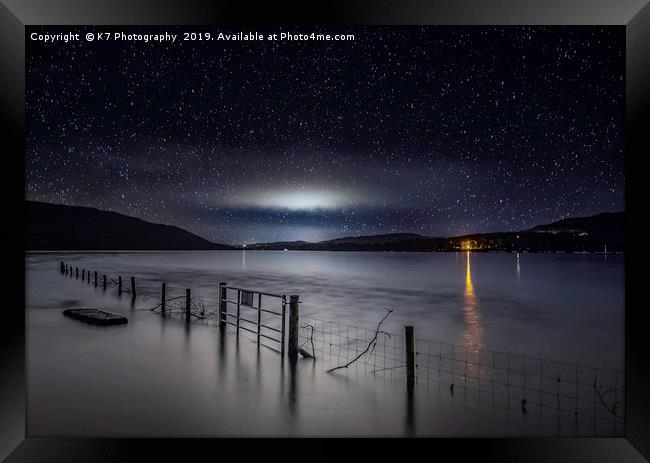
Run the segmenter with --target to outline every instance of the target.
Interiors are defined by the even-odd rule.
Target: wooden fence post
[[[290,295],[290,302],[289,324],[288,335],[288,355],[291,360],[297,359],[298,349],[298,335],[299,313],[299,295]]]
[[[94,271],[94,286],[97,287],[98,285],[98,272],[96,271]]]
[[[284,359],[286,341],[285,337],[286,331],[286,295],[282,295],[282,308],[281,331],[281,337],[282,341],[281,346],[281,358]]]
[[[413,387],[415,380],[415,360],[414,337],[414,331],[413,326],[405,326],[406,357],[407,383],[408,387],[411,388]]]
[[[162,284],[161,291],[161,304],[162,316],[165,316],[166,296],[166,283],[163,282]]]
[[[240,311],[241,299],[242,291],[238,289],[237,294],[237,299],[236,320],[236,324],[237,334],[239,334],[240,320]]]
[[[261,318],[262,310],[261,303],[262,293],[258,294],[258,308],[257,329],[257,343],[260,344],[261,338]]]
[[[223,328],[226,326],[226,322],[227,304],[226,306],[227,282],[220,282],[219,285],[219,326]]]
[[[122,291],[122,275],[118,276],[118,294],[121,295]]]
[[[191,295],[190,288],[186,288],[186,303],[185,308],[186,322],[189,322],[190,320],[191,309],[190,308]]]
[[[136,290],[135,279],[132,275],[130,278],[131,284],[131,289],[132,299],[133,301],[136,297]]]

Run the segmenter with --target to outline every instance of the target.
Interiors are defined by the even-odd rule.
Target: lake
[[[624,358],[624,256],[597,255],[482,253],[395,253],[268,251],[180,251],[176,252],[106,252],[26,253],[26,279],[28,379],[28,427],[31,435],[401,435],[408,431],[425,435],[606,435],[621,433],[622,428],[560,423],[554,416],[526,421],[517,407],[495,414],[493,401],[454,394],[433,385],[416,389],[416,420],[405,419],[403,385],[399,378],[378,379],[355,367],[327,375],[317,361],[291,372],[272,349],[258,350],[249,338],[240,339],[230,330],[222,337],[213,323],[197,322],[188,327],[179,319],[164,319],[148,310],[159,303],[160,282],[167,282],[168,298],[183,295],[186,287],[210,309],[216,307],[219,282],[260,291],[301,296],[300,313],[304,318],[374,329],[389,308],[393,310],[381,327],[389,333],[402,334],[406,325],[413,325],[417,339],[457,345],[471,351],[498,351],[605,369],[623,370]],[[114,287],[106,291],[59,273],[59,261],[110,276],[135,276],[138,296],[133,306],[128,297],[117,298]],[[93,305],[129,317],[129,324],[122,327],[93,327],[62,317],[62,308]]]

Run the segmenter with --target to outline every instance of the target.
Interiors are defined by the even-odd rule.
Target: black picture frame
[[[5,194],[6,221],[25,220],[21,213],[25,193],[24,174],[25,50],[25,25],[138,24],[220,25],[343,24],[432,24],[481,25],[510,24],[621,25],[626,29],[626,143],[625,154],[626,264],[626,333],[626,421],[624,438],[494,439],[455,439],[420,440],[416,449],[407,444],[409,453],[418,450],[435,459],[447,458],[445,454],[461,458],[471,452],[485,459],[504,461],[643,461],[650,458],[650,379],[649,342],[644,323],[647,252],[642,243],[649,230],[644,221],[646,196],[643,163],[649,152],[647,123],[650,98],[650,6],[646,0],[563,0],[509,0],[381,1],[349,0],[345,1],[288,3],[270,2],[255,4],[243,1],[212,2],[205,0],[183,2],[171,0],[119,1],[83,0],[47,1],[2,0],[0,4],[0,42],[2,65],[0,76],[0,96],[4,136],[5,183],[12,188]],[[26,436],[25,326],[24,321],[24,293],[17,291],[17,297],[3,309],[0,368],[0,457],[10,461],[128,461],[146,457],[186,458],[204,450],[212,458],[226,458],[224,447],[242,448],[235,443],[226,444],[209,439],[45,439]],[[5,245],[6,288],[24,288],[24,252],[15,245]],[[295,458],[311,458],[308,453],[327,447],[336,456],[339,443],[303,441],[304,447]],[[24,228],[4,222],[9,233],[4,243],[20,243]],[[370,451],[383,451],[386,442],[365,441],[360,444]],[[261,456],[276,445],[266,444],[257,449]],[[286,442],[277,446],[277,451],[288,452]],[[374,458],[369,452],[364,458]]]

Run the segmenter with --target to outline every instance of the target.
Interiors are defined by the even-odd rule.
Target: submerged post
[[[85,281],[85,269],[82,269],[82,281]]]
[[[220,282],[219,285],[219,326],[223,328],[226,326],[226,315],[227,311],[226,300],[227,282]]]
[[[290,295],[290,305],[288,337],[288,355],[291,360],[297,359],[298,349],[298,334],[299,312],[299,295]]]
[[[75,267],[75,276],[77,280],[79,278],[79,274],[78,267]]]
[[[407,383],[407,387],[412,388],[415,381],[415,360],[414,337],[414,333],[413,326],[405,326],[406,357]]]
[[[284,359],[285,347],[286,341],[285,337],[286,329],[286,295],[282,295],[282,304],[281,335],[281,358]]]
[[[237,294],[237,301],[236,318],[236,322],[237,334],[239,334],[240,320],[240,313],[241,297],[242,291],[238,289]]]
[[[163,282],[162,284],[161,291],[161,311],[163,316],[165,316],[166,295],[166,283]]]
[[[63,261],[61,261],[60,264],[60,272],[63,274],[65,271],[65,265]]]
[[[262,308],[261,303],[262,293],[258,294],[258,308],[257,329],[257,343],[260,344],[261,336],[261,318]]]
[[[122,290],[122,275],[118,276],[118,294],[120,294],[121,296]]]
[[[98,285],[98,272],[96,271],[94,271],[94,286],[97,287]]]
[[[103,289],[106,290],[107,286],[107,278],[105,274],[103,276]]]
[[[131,289],[132,299],[133,301],[136,297],[136,290],[135,279],[132,275],[130,278],[131,284]]]
[[[190,288],[186,288],[186,299],[185,310],[186,322],[190,322],[190,314],[191,312],[190,307],[191,295]]]

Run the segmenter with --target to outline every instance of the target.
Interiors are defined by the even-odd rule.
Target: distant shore
[[[93,250],[101,251],[190,250],[268,250],[402,252],[454,252],[461,251],[484,252],[577,253],[611,254],[624,252],[624,212],[607,212],[585,217],[570,218],[520,231],[497,232],[468,234],[460,236],[438,237],[403,232],[360,236],[346,236],[319,242],[295,241],[282,241],[232,245],[217,243],[175,226],[153,223],[121,214],[85,207],[59,205],[26,200],[26,225],[25,248],[37,251],[68,250],[72,251]],[[241,239],[236,237],[230,241]]]

